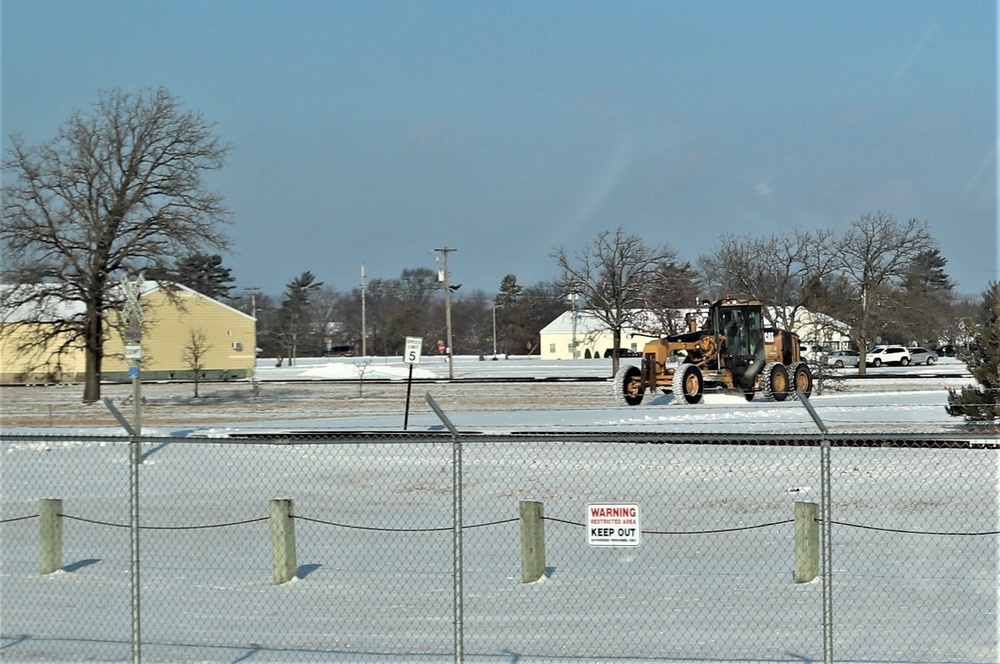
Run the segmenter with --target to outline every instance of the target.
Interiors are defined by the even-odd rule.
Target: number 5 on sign
[[[420,362],[422,347],[422,338],[418,337],[406,337],[404,357],[404,362],[411,364],[419,364]]]

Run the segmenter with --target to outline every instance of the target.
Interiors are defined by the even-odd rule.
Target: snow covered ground
[[[534,379],[539,385],[510,384],[462,387],[467,394],[486,393],[507,404],[501,409],[463,404],[459,398],[451,399],[445,413],[460,430],[492,431],[555,430],[627,430],[690,433],[760,433],[817,432],[817,427],[802,404],[792,400],[780,403],[756,400],[748,404],[742,396],[707,393],[702,404],[675,403],[671,395],[649,394],[640,406],[630,408],[617,405],[611,383],[559,384],[558,379],[569,377],[605,378],[611,374],[611,360],[544,361],[522,357],[484,361],[474,357],[456,357],[453,370],[455,379]],[[834,372],[839,384],[811,401],[831,432],[964,432],[964,422],[946,414],[947,389],[972,382],[964,365],[951,358],[943,358],[937,365],[869,368],[869,379],[859,379],[856,368]],[[261,361],[256,375],[262,381],[379,379],[405,381],[410,367],[396,358],[301,359],[294,367],[277,368]],[[382,414],[375,411],[329,418],[317,417],[306,423],[292,421],[272,422],[270,428],[307,426],[313,429],[399,429],[399,411]],[[409,422],[409,430],[439,429],[442,422],[421,403],[424,394],[449,394],[446,384],[416,384],[410,406],[416,412]],[[446,358],[426,357],[414,368],[413,379],[446,379],[450,375]],[[567,407],[560,400],[580,391],[590,398]],[[245,427],[237,422],[232,428],[216,426],[206,433],[215,434]],[[511,394],[529,393],[514,406],[503,400]],[[540,392],[552,395],[539,406],[534,402]]]
[[[146,451],[141,471],[143,661],[216,662],[437,662],[453,660],[452,446],[450,442],[388,445],[243,445],[224,436],[256,430],[399,430],[407,366],[396,360],[302,360],[293,368],[260,367],[261,400],[270,399],[267,418],[241,422],[238,412],[251,409],[246,385],[203,386],[208,398],[191,400],[188,386],[148,386],[151,413],[163,408],[162,422],[146,430],[169,440]],[[463,506],[464,661],[497,664],[663,661],[682,662],[822,662],[822,585],[791,583],[792,507],[795,500],[819,501],[819,468],[816,448],[523,442],[509,445],[464,444]],[[834,629],[836,662],[997,662],[998,537],[978,534],[999,530],[1000,453],[995,450],[862,448],[833,450],[834,508],[834,526]],[[7,661],[126,661],[130,658],[129,545],[128,523],[128,446],[120,443],[72,441],[3,443],[0,467],[0,563],[0,659]],[[718,394],[693,407],[661,394],[634,408],[614,405],[608,382],[561,383],[566,375],[608,376],[608,361],[456,360],[455,377],[486,378],[500,375],[536,379],[523,383],[449,384],[447,363],[426,357],[415,373],[411,431],[440,431],[442,422],[422,403],[425,392],[435,397],[461,431],[674,431],[692,433],[800,432],[817,430],[800,402],[760,403]],[[876,369],[882,374],[932,373],[944,379],[887,378],[847,381],[846,391],[816,396],[812,402],[832,432],[964,432],[962,424],[944,413],[947,385],[966,384],[961,365],[942,363],[932,368]],[[641,505],[643,537],[638,547],[588,547],[582,522],[589,502],[629,502]],[[299,577],[283,586],[272,584],[265,504],[273,497],[295,498]],[[544,502],[547,573],[538,583],[521,584],[517,506],[521,499]],[[61,497],[65,513],[90,520],[65,522],[63,571],[38,575],[38,521],[30,518],[44,497]],[[64,399],[57,387],[4,395],[5,413],[15,399]],[[115,432],[114,426],[19,427],[14,431]],[[395,381],[357,388],[358,375]],[[189,441],[205,435],[219,436],[218,444]],[[205,410],[222,410],[222,418],[206,421]]]

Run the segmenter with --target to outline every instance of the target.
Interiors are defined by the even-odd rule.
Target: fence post
[[[40,524],[40,574],[45,575],[62,569],[62,499],[41,499],[39,504]]]
[[[297,571],[295,536],[292,503],[292,499],[272,499],[269,506],[273,569],[273,583],[278,586],[295,578]]]
[[[520,524],[522,583],[532,583],[542,578],[545,570],[545,554],[543,508],[543,503],[535,501],[521,501],[519,506]]]
[[[809,502],[796,502],[794,506],[794,538],[795,542],[794,563],[794,580],[795,584],[808,583],[814,580],[818,574],[819,566],[819,541],[818,504]]]

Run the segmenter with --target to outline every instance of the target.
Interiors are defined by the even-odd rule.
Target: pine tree
[[[950,415],[962,416],[971,421],[991,421],[1000,419],[1000,282],[991,282],[985,293],[979,322],[967,321],[971,343],[959,351],[959,358],[965,362],[977,384],[964,387],[959,390],[950,389],[947,410]]]
[[[317,282],[314,275],[307,270],[287,284],[284,297],[278,315],[278,325],[274,332],[278,338],[279,354],[277,366],[281,366],[284,357],[288,357],[289,367],[293,365],[297,357],[300,340],[306,335],[310,326],[309,308],[312,294],[322,286],[323,282]]]
[[[954,285],[945,270],[947,261],[936,248],[917,255],[909,267],[899,287],[891,296],[895,311],[886,325],[883,337],[905,343],[919,345],[933,343],[947,336],[947,330],[953,321],[949,310],[954,297]]]
[[[235,282],[230,269],[222,265],[222,256],[215,254],[194,253],[177,262],[176,269],[179,282],[209,297],[216,299],[228,299]]]
[[[492,314],[495,318],[496,325],[497,343],[501,352],[505,354],[525,352],[525,317],[528,313],[521,297],[523,287],[518,283],[515,275],[507,274],[502,280],[497,294],[494,300],[494,307]],[[530,333],[527,337],[530,348]]]
[[[235,280],[230,269],[222,265],[222,257],[217,254],[193,253],[177,260],[170,266],[153,267],[145,272],[145,277],[155,281],[166,281],[178,283],[216,300],[229,299]]]

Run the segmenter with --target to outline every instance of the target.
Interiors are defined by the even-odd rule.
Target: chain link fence
[[[824,659],[824,622],[831,626],[835,662],[996,662],[998,658],[998,441],[994,439],[830,437],[832,611],[824,608],[824,585],[816,574],[816,512],[807,507],[821,503],[820,436],[669,436],[551,433],[542,435],[370,435],[224,439],[144,438],[138,474],[138,559],[133,560],[130,443],[119,437],[2,436],[0,524],[0,658],[12,661],[129,661],[141,649],[142,661],[225,662],[596,662],[600,661],[815,662]],[[622,545],[595,545],[596,506],[635,505],[637,534]]]

